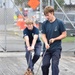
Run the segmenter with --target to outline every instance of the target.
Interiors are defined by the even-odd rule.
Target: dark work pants
[[[25,45],[26,51],[26,58],[28,66],[28,68],[29,68],[33,71],[34,64],[36,63],[40,56],[41,50],[41,45],[42,47],[41,41],[39,44],[38,42],[35,46],[33,58],[32,59],[32,55],[30,51],[28,51],[26,46]]]
[[[50,60],[52,59],[51,65],[52,63],[51,67],[52,71],[52,75],[59,75],[59,69],[58,64],[59,66],[59,61],[61,54],[61,50],[58,49],[58,50],[53,51],[55,50],[51,51],[47,51],[43,59],[42,64],[42,75],[49,75]]]

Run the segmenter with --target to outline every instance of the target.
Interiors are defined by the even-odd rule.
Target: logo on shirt
[[[57,31],[57,25],[54,30],[55,31]]]
[[[26,33],[25,36],[27,35]]]

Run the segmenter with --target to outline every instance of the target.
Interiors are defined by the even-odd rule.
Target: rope
[[[45,52],[43,54],[42,59],[38,67],[37,71],[35,75],[38,75],[39,69],[42,63],[42,61],[45,55],[47,50],[45,50]]]

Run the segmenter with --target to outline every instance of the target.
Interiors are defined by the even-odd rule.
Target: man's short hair
[[[27,18],[25,21],[26,25],[33,24],[33,23],[32,19]]]
[[[51,6],[46,6],[44,10],[44,15],[48,15],[46,14],[51,13],[53,12],[54,15],[54,8]]]

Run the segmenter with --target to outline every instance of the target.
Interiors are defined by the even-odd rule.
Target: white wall
[[[75,5],[75,0],[64,0],[65,4],[69,5],[71,1],[72,6],[73,5]]]

